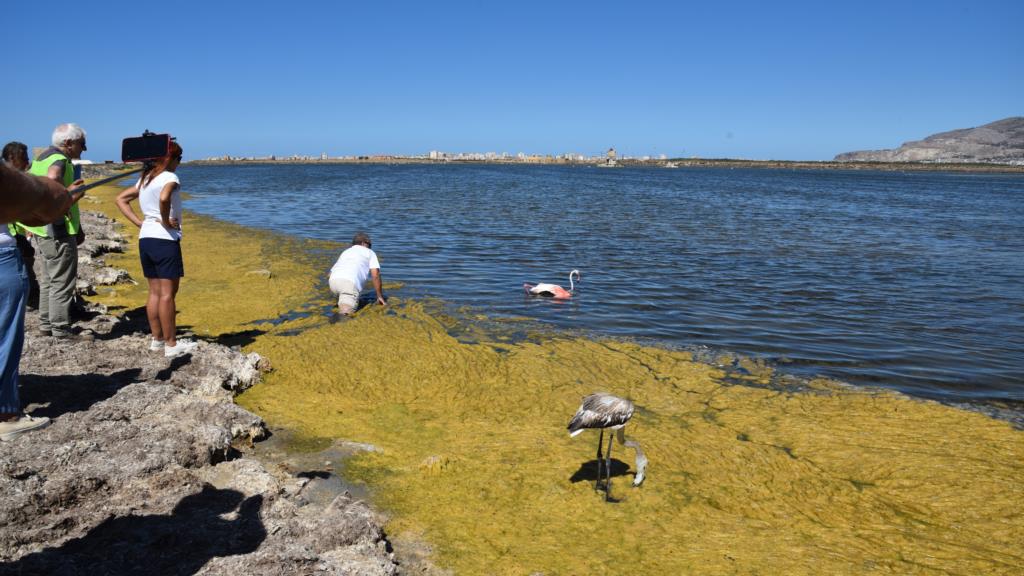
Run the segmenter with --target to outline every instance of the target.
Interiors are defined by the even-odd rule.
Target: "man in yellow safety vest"
[[[74,299],[77,276],[78,251],[76,246],[84,240],[77,201],[68,212],[53,222],[42,226],[29,226],[19,223],[18,227],[33,233],[37,251],[43,260],[42,273],[39,278],[40,288],[39,308],[40,316],[39,331],[60,338],[92,339],[90,333],[74,334],[71,330],[70,313]],[[73,160],[80,159],[82,152],[87,149],[85,131],[75,123],[57,125],[52,135],[52,146],[41,153],[31,165],[29,172],[37,176],[46,176],[66,186],[70,186],[75,183]]]

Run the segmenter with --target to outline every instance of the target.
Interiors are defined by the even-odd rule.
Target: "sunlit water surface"
[[[687,348],[704,347],[768,359],[787,372],[808,376],[817,374],[947,400],[1024,400],[1024,177],[968,174],[706,169],[620,169],[447,165],[439,166],[253,165],[180,168],[187,208],[227,220],[310,238],[347,241],[356,229],[371,232],[386,281],[403,283],[395,295],[408,298],[430,296],[495,317],[526,317],[554,326]],[[571,302],[524,297],[523,282],[554,282],[568,286],[567,273],[576,267],[584,278]],[[337,254],[322,253],[324,274]]]

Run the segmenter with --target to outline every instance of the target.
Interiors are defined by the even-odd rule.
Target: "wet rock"
[[[75,292],[77,296],[92,296],[96,294],[93,284],[83,279],[78,279],[76,282]]]
[[[80,256],[85,255],[94,258],[106,253],[121,253],[125,251],[126,242],[123,237],[116,229],[114,221],[99,213],[83,211],[81,215],[82,227],[85,232],[85,241],[78,247]]]
[[[102,266],[89,275],[92,279],[87,279],[85,283],[92,286],[105,286],[123,283],[128,283],[137,284],[125,270]],[[79,282],[90,277],[80,277]]]
[[[78,276],[76,284],[76,292],[81,295],[95,295],[95,286],[109,286],[121,283],[137,283],[126,271],[106,266],[101,255],[112,252],[124,252],[125,242],[116,229],[116,223],[100,214],[82,211],[82,226],[87,238],[78,248]]]

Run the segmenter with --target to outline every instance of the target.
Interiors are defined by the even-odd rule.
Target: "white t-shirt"
[[[180,183],[179,177],[174,173],[165,171],[150,180],[146,186],[140,188],[139,201],[143,216],[143,224],[140,230],[139,238],[154,238],[177,241],[181,239],[181,230],[166,229],[162,223],[160,208],[160,194],[165,185],[171,182]],[[181,207],[180,186],[173,191],[171,198],[170,217],[176,219],[180,227],[182,211]],[[137,185],[141,185],[141,178]]]
[[[361,289],[367,278],[371,269],[380,269],[379,260],[373,250],[361,245],[354,245],[342,252],[330,272],[330,276],[347,280],[353,283],[357,288]]]
[[[5,246],[16,246],[16,240],[9,232],[8,223],[0,223],[0,247]]]

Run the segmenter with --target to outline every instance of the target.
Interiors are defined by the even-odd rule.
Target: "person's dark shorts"
[[[154,238],[140,238],[139,247],[142,270],[145,278],[170,279],[176,279],[184,276],[183,261],[180,242],[176,241]]]

